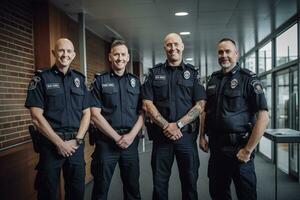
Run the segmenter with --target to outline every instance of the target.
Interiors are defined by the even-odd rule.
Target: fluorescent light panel
[[[175,16],[186,16],[190,13],[186,12],[179,12],[175,13]]]

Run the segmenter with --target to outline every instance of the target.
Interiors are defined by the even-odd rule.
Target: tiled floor
[[[257,185],[258,193],[258,200],[271,200],[275,199],[274,192],[274,184],[275,180],[274,173],[274,165],[266,161],[260,157],[256,156],[255,160],[258,183]],[[140,146],[140,167],[141,171],[140,182],[142,199],[147,200],[151,200],[152,186],[152,174],[150,165],[151,147],[152,146],[151,142],[145,142],[145,152],[142,152],[143,148],[143,143],[141,139]],[[300,183],[278,170],[278,200],[300,200]],[[200,163],[198,186],[198,191],[199,199],[207,200],[210,199],[208,191],[208,179],[206,175],[207,170],[208,156],[210,155],[199,151],[200,159]],[[181,193],[180,184],[176,162],[174,162],[172,173],[169,184],[169,200],[177,200],[181,199]],[[119,170],[117,166],[112,181],[110,188],[108,200],[119,200],[123,199],[122,190],[122,184],[120,179]],[[91,199],[91,191],[93,183],[87,185],[85,194],[86,200]],[[233,199],[236,199],[234,192],[234,187],[232,186]]]

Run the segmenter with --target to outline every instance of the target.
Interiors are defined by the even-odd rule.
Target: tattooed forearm
[[[148,115],[151,119],[155,123],[162,128],[164,128],[168,125],[168,121],[161,115],[153,103],[154,102],[152,102],[148,100],[144,100],[143,103],[143,108]]]
[[[166,120],[165,120],[160,114],[156,116],[154,120],[155,123],[162,128],[164,128],[168,125],[168,121]]]
[[[205,104],[205,101],[198,101],[195,106],[191,108],[187,114],[182,118],[179,120],[185,125],[186,125],[190,123],[195,120],[195,119],[199,117],[199,115],[203,112]]]

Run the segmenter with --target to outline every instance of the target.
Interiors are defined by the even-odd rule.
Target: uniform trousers
[[[185,141],[185,143],[173,143],[169,142],[161,143],[155,139],[153,144],[151,164],[152,168],[153,176],[153,182],[154,186],[153,191],[153,200],[168,200],[168,190],[169,180],[171,173],[174,157],[176,156],[177,163],[179,171],[179,176],[181,183],[182,199],[187,200],[198,200],[197,191],[197,187],[198,171],[200,164],[199,160],[198,153],[197,145],[195,140]]]
[[[139,182],[139,177],[140,173],[139,164],[138,149],[139,137],[136,137],[131,145],[126,149],[122,149],[117,146],[112,140],[108,139],[98,139],[96,142],[96,147],[94,152],[92,156],[93,158],[91,166],[91,171],[94,178],[94,185],[92,193],[92,200],[106,200],[108,195],[109,188],[114,171],[117,163],[119,163],[120,173],[123,184],[123,196],[125,200],[132,200],[141,199],[140,193]]]
[[[60,180],[60,174],[61,168],[63,171],[65,194],[65,200],[84,200],[85,180],[85,172],[84,149],[84,144],[80,145],[79,147],[73,155],[69,157],[64,157],[58,154],[56,147],[49,141],[47,139],[43,138],[40,145],[40,153],[39,162],[37,166],[37,175],[35,181],[35,187],[38,193],[38,200],[56,200],[57,198],[58,184]]]
[[[257,182],[254,163],[254,154],[251,155],[251,159],[247,163],[243,163],[238,160],[236,156],[237,152],[246,144],[225,145],[221,145],[222,140],[215,140],[215,138],[210,137],[209,143],[211,156],[210,154],[208,167],[209,187],[210,196],[214,200],[228,200],[232,199],[231,194],[230,187],[232,180],[235,186],[237,196],[239,200],[257,200],[256,184]]]

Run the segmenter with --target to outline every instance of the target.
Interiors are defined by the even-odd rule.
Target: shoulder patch
[[[247,75],[252,77],[256,77],[256,73],[255,73],[250,70],[246,68],[241,68],[241,72]]]
[[[29,84],[28,89],[28,90],[32,90],[36,89],[36,87],[39,81],[40,82],[41,81],[41,77],[38,75],[37,75],[33,76],[33,77]]]
[[[264,93],[263,88],[263,87],[260,81],[256,79],[255,79],[253,80],[252,80],[250,84],[251,84],[253,88],[255,93],[257,94],[261,94]]]

